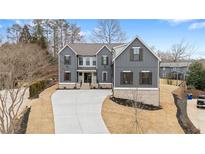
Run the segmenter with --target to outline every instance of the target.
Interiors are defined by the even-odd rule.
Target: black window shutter
[[[139,72],[139,78],[140,82],[139,80],[140,84],[142,84],[142,72]]]
[[[139,51],[139,60],[142,61],[143,61],[143,48],[140,48]]]
[[[101,65],[103,65],[103,55],[101,58]]]
[[[70,65],[71,63],[71,56],[69,56],[68,64]]]
[[[106,65],[108,65],[108,60],[109,60],[107,55],[106,60]]]
[[[130,61],[133,61],[134,59],[134,52],[133,54],[134,50],[132,47],[130,50]]]
[[[121,72],[120,75],[120,81],[122,85],[123,83],[123,72]]]

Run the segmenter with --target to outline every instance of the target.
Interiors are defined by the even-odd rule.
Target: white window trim
[[[108,79],[108,72],[106,71],[102,71],[102,80],[103,82],[106,82]],[[104,81],[103,78],[103,74],[106,73],[106,80]]]
[[[124,73],[128,73],[133,71],[130,70],[126,70],[122,71]]]
[[[148,73],[152,71],[147,70],[143,70],[140,72],[144,73]]]
[[[108,55],[102,55],[103,59],[103,65],[106,65],[108,63],[107,59]],[[106,58],[105,61],[106,59],[106,64],[104,64],[104,58]]]
[[[64,57],[71,57],[70,55],[64,55]],[[65,64],[65,58],[64,59],[64,64],[67,65],[69,64]]]
[[[86,57],[82,57],[83,61],[83,65],[79,65],[79,61],[80,61],[78,56],[78,67],[96,67],[97,65],[97,58],[95,57],[90,57],[84,56]],[[86,65],[87,58],[89,58],[89,60],[90,64],[88,65]],[[96,65],[93,65],[93,61],[96,61]]]
[[[84,62],[83,61],[83,57],[78,57],[78,65],[81,66],[83,66]],[[83,64],[81,65],[80,62],[80,58],[82,58],[82,60]]]

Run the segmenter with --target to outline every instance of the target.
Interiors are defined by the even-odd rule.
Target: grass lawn
[[[32,101],[28,103],[31,105],[31,111],[29,117],[27,129],[26,133],[29,134],[53,134],[54,132],[54,120],[52,106],[51,100],[51,96],[55,91],[57,87],[57,85],[51,86],[53,87],[48,88],[41,93],[40,92],[39,98],[31,100]]]
[[[184,133],[177,120],[176,115],[176,108],[171,92],[177,88],[176,86],[165,85],[161,85],[160,88],[160,104],[162,108],[163,109],[151,111],[147,110],[137,109],[137,112],[136,112],[133,108],[120,105],[114,102],[107,97],[103,104],[102,111],[102,115],[106,125],[110,132],[111,133],[129,133],[156,134],[184,134]],[[138,122],[136,126],[136,120],[135,116],[136,114],[137,113],[137,120]]]

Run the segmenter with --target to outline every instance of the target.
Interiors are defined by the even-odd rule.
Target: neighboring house
[[[184,80],[186,79],[189,66],[192,62],[161,62],[160,65],[160,78],[171,79],[180,80]]]
[[[159,64],[160,60],[148,46],[137,36],[135,39],[128,44],[107,44],[85,43],[68,44],[64,48],[59,51],[59,88],[79,88],[83,87],[87,85],[92,88],[113,88],[113,95],[116,97],[130,99],[137,99],[137,100],[147,104],[159,105]]]

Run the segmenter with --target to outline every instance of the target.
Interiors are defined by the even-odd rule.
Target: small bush
[[[29,94],[30,98],[33,98],[38,97],[38,96],[42,91],[48,87],[49,83],[49,81],[47,80],[41,80],[43,81],[39,81],[31,85],[30,84],[29,90]]]

